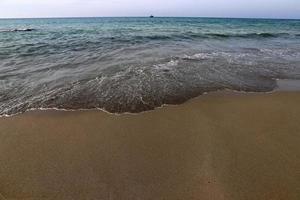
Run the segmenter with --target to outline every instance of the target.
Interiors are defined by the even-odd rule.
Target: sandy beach
[[[278,92],[267,94],[247,94],[227,92],[219,92],[199,97],[178,106],[169,106],[141,114],[112,115],[101,111],[78,111],[74,112],[54,111],[33,111],[11,117],[0,117],[0,199],[14,199],[39,200],[43,199],[70,200],[98,199],[105,200],[139,200],[168,200],[217,199],[240,200],[244,199],[255,200],[300,200],[300,92]]]

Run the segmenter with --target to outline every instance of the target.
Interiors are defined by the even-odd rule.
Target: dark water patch
[[[300,91],[300,80],[288,79],[278,79],[277,82],[277,86],[276,90],[279,91]]]
[[[149,36],[136,36],[135,39],[140,40],[148,40],[146,39],[153,40],[167,40],[172,39],[172,36],[162,35],[151,35]]]
[[[274,38],[288,36],[292,36],[288,33],[254,33],[236,34],[225,34],[213,33],[209,33],[208,36],[210,36],[218,38],[250,38],[248,39],[255,38]]]
[[[0,30],[0,34],[2,32],[31,32],[36,30],[37,29],[29,28],[26,28],[22,29],[12,29],[4,30]]]
[[[157,40],[162,41],[182,40],[186,40],[201,39],[232,39],[236,38],[247,39],[257,39],[272,38],[291,37],[298,36],[293,34],[285,33],[246,33],[242,34],[220,33],[201,33],[183,32],[185,33],[176,34],[162,35],[142,36],[134,36],[123,41],[144,41],[153,40],[153,41]],[[113,38],[113,40],[115,39],[117,38]]]

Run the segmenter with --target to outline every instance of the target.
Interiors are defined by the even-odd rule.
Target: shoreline
[[[229,95],[240,94],[238,95],[265,94],[275,93],[279,91],[274,90],[269,92],[248,92],[225,89],[226,90],[219,90],[211,92],[206,92],[195,97],[193,97],[189,99],[182,103],[174,104],[164,104],[153,109],[139,112],[128,112],[118,113],[106,111],[106,110],[102,108],[98,108],[84,109],[86,108],[78,109],[73,109],[53,108],[33,108],[28,110],[24,112],[21,112],[9,115],[4,115],[0,116],[0,120],[2,118],[8,118],[35,112],[102,112],[111,115],[115,116],[130,115],[139,115],[158,110],[170,107],[177,106],[188,103],[189,102],[207,95],[222,95],[224,94]],[[289,92],[291,91],[287,91],[285,92]]]
[[[0,118],[0,195],[8,199],[79,199],[234,199],[290,199],[300,199],[300,175],[298,167],[300,163],[300,127],[299,123],[300,109],[300,92],[245,93],[222,91],[200,96],[179,105],[172,105],[138,114],[124,114],[120,115],[110,114],[96,110],[64,112],[51,110],[43,111],[31,111],[6,118]]]
[[[124,112],[120,113],[114,112],[110,112],[106,110],[103,108],[90,108],[92,109],[87,108],[75,109],[53,108],[32,108],[26,111],[8,115],[0,115],[0,119],[2,118],[13,117],[19,115],[25,114],[25,113],[50,111],[65,112],[67,112],[98,111],[117,116],[124,115],[137,115],[155,111],[159,109],[162,109],[171,106],[179,106],[195,99],[201,98],[202,96],[211,95],[223,95],[221,94],[231,95],[235,94],[242,95],[247,95],[247,94],[251,95],[256,94],[260,95],[276,93],[281,92],[300,92],[300,80],[286,79],[277,79],[277,87],[272,90],[273,91],[261,92],[242,91],[227,89],[223,89],[209,92],[205,92],[197,96],[193,97],[192,97],[181,103],[175,104],[163,104],[160,106],[156,107],[153,109],[143,111],[139,112]]]

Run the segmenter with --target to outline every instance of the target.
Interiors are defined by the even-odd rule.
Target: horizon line
[[[58,17],[60,16],[54,17],[0,17],[0,20],[11,19],[65,19],[92,18],[149,18],[151,15],[147,16],[68,16],[62,17],[64,16]],[[300,18],[293,18],[267,17],[230,17],[204,16],[157,16],[153,15],[155,19],[156,18],[194,18],[221,19],[258,19],[277,20],[300,20]]]

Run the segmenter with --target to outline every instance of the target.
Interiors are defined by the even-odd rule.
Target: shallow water
[[[196,18],[75,18],[71,19],[18,19],[0,20],[0,115],[9,115],[35,108],[50,108],[75,109],[101,108],[111,112],[138,112],[152,109],[163,104],[176,104],[206,92],[224,89],[231,89],[241,91],[272,91],[276,86],[276,79],[300,79],[300,20],[221,19]]]

